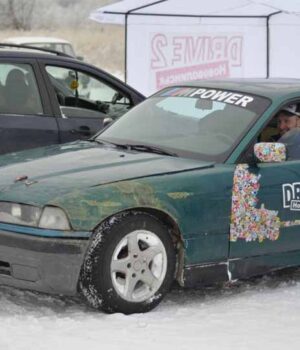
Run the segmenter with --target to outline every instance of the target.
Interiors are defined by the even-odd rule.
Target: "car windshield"
[[[211,161],[225,161],[245,133],[270,104],[269,100],[265,98],[240,92],[194,87],[176,87],[162,90],[145,101],[127,113],[120,119],[98,135],[96,140],[114,143],[118,145],[141,145],[154,146],[179,156]]]

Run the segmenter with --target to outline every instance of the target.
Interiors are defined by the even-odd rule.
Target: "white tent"
[[[99,22],[121,24],[125,26],[125,68],[125,76],[128,83],[140,91],[147,95],[169,84],[198,79],[214,79],[242,77],[300,77],[300,47],[299,43],[300,33],[300,0],[178,0],[124,0],[101,8],[91,13],[90,18]]]

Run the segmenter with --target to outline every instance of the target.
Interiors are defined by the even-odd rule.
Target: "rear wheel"
[[[160,302],[169,289],[174,278],[175,266],[175,252],[173,243],[167,227],[154,217],[148,214],[139,212],[132,212],[118,215],[99,227],[92,242],[83,266],[80,283],[80,288],[83,294],[90,304],[107,312],[121,312],[126,314],[149,311]]]

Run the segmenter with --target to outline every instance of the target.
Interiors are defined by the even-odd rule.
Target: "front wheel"
[[[95,307],[100,308],[107,312],[121,312],[127,314],[149,311],[155,307],[162,299],[169,289],[174,279],[176,257],[173,243],[167,227],[151,215],[139,212],[124,213],[112,218],[107,222],[100,226],[95,234],[83,266],[80,281],[80,288],[85,298]]]

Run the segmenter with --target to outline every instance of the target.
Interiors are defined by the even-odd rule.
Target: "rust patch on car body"
[[[115,183],[113,186],[117,188],[120,192],[126,198],[130,197],[129,202],[133,201],[136,206],[145,206],[143,205],[152,206],[158,208],[163,208],[161,201],[155,196],[155,192],[151,185],[135,181],[126,182],[126,181],[124,182]]]
[[[166,194],[168,195],[168,196],[173,199],[185,199],[190,196],[192,195],[192,193],[184,192],[170,192]]]

